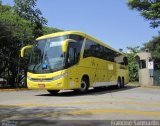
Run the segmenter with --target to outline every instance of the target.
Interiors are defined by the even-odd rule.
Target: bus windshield
[[[47,73],[56,71],[64,68],[65,63],[64,62],[65,60],[64,55],[62,51],[62,43],[66,38],[67,40],[67,36],[63,36],[59,37],[51,38],[40,40],[38,40],[35,45],[34,45],[32,49],[29,63],[28,67],[28,71],[32,72],[33,73]]]

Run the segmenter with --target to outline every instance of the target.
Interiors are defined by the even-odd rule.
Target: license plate
[[[41,88],[45,88],[45,84],[39,84],[40,89]]]

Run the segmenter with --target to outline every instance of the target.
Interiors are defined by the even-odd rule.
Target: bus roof
[[[40,37],[35,40],[40,40],[49,38],[61,36],[66,35],[73,34],[80,35],[89,39],[98,43],[99,44],[111,49],[123,55],[125,54],[121,52],[120,52],[117,50],[108,45],[93,37],[83,32],[77,31],[61,31],[63,32],[58,32],[46,35]]]

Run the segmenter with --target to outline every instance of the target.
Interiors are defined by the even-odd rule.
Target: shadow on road
[[[81,125],[86,126],[94,126],[92,125],[100,126],[104,126],[109,125],[109,126],[111,125],[111,121],[99,120],[56,120],[52,121],[48,120],[13,120],[15,121],[11,120],[13,121],[5,121],[1,122],[4,124],[2,125],[8,126],[9,124],[13,124],[11,125],[15,124],[15,126],[68,126],[66,125],[71,126],[83,126]]]
[[[43,106],[25,107],[22,106],[22,107],[14,105],[0,105],[0,126],[1,126],[1,120],[24,120],[24,122],[25,126],[30,126],[30,124],[38,123],[45,123],[45,121],[43,122],[43,120],[60,120],[63,117],[69,117],[73,119],[74,117],[75,119],[82,116],[83,117],[87,118],[92,115],[90,114],[92,113],[86,113],[82,115],[76,115],[69,112],[71,111],[80,110],[79,108],[70,106],[71,107],[55,107]],[[4,125],[7,126],[11,126],[9,125]],[[20,126],[22,125],[17,125]],[[36,125],[38,126],[40,125]],[[5,124],[5,121],[4,122]]]
[[[130,86],[126,85],[124,88],[118,89],[114,86],[106,87],[104,87],[96,89],[91,89],[85,94],[81,94],[78,92],[70,90],[68,91],[60,92],[56,94],[53,94],[55,95],[49,93],[36,95],[37,96],[49,96],[64,97],[64,96],[67,97],[65,96],[70,97],[78,96],[91,95],[98,95],[117,92],[128,90],[135,88],[138,88],[135,86]]]

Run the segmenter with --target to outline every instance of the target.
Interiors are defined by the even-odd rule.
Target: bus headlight
[[[68,73],[64,73],[64,74],[59,75],[52,78],[52,81],[62,78],[68,75]]]
[[[29,76],[27,76],[27,79],[31,80],[32,78]]]

